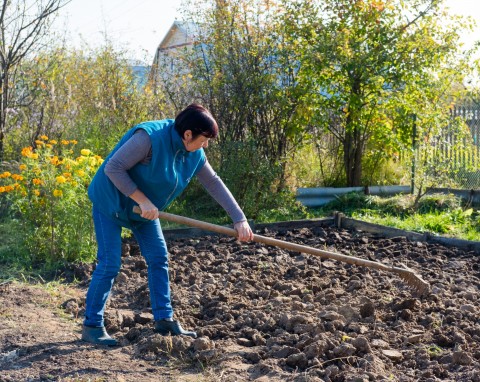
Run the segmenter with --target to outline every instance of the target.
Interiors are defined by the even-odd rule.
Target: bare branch
[[[45,6],[38,16],[24,25],[22,23],[17,33],[15,40],[12,44],[12,46],[10,58],[13,63],[17,63],[22,60],[25,56],[42,37],[42,32],[49,16],[57,12],[63,5],[63,0],[50,0]],[[26,36],[22,37],[22,32],[30,30]],[[25,11],[23,15],[25,17]]]
[[[18,66],[25,57],[30,53],[34,51],[40,42],[48,33],[46,29],[51,18],[57,11],[72,0],[19,0],[13,3],[8,0],[0,0],[2,4],[0,15],[0,161],[3,158],[4,144],[7,122],[7,109],[11,103],[11,85],[14,85]]]

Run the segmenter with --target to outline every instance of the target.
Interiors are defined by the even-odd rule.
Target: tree
[[[201,6],[194,2],[187,6],[187,21],[183,27],[194,36],[194,42],[186,45],[183,49],[170,49],[157,68],[163,89],[177,107],[189,99],[199,99],[208,104],[222,125],[229,128],[221,129],[221,141],[241,141],[254,140],[264,155],[274,161],[283,160],[294,140],[293,136],[302,130],[298,121],[298,114],[306,103],[305,95],[297,80],[298,66],[295,51],[286,36],[280,20],[276,17],[279,7],[269,0],[218,0],[205,3]]]
[[[19,74],[17,78],[17,89],[13,90],[17,99],[22,98],[22,103],[29,107],[19,108],[17,113],[9,118],[9,134],[5,141],[6,153],[19,153],[22,147],[35,145],[40,136],[45,135],[57,141],[75,139],[84,147],[90,148],[104,157],[128,128],[144,120],[158,119],[164,116],[161,97],[153,95],[149,88],[140,84],[133,71],[131,63],[127,58],[127,52],[115,50],[109,43],[97,49],[85,51],[58,47],[51,47],[38,52],[35,56],[25,58],[19,66]]]
[[[56,12],[72,0],[1,0],[2,5],[0,11],[0,162],[4,156],[4,143],[9,109],[13,109],[18,106],[11,96],[12,90],[15,86],[19,65],[26,57],[37,49],[48,34],[48,28]]]
[[[285,166],[290,156],[303,141],[305,130],[304,116],[310,111],[306,94],[297,78],[299,64],[292,41],[287,38],[282,22],[277,16],[280,9],[276,3],[268,0],[231,0],[203,2],[201,6],[195,3],[186,6],[188,25],[196,25],[196,42],[175,53],[175,73],[163,77],[163,82],[166,86],[165,92],[175,88],[173,103],[178,105],[178,99],[198,100],[208,106],[218,121],[220,128],[218,155],[219,171],[232,189],[241,203],[251,203],[253,209],[265,204],[265,200],[286,187]],[[173,51],[168,54],[173,58]]]
[[[411,144],[412,124],[407,122],[413,113],[421,116],[420,128],[431,129],[432,122],[441,127],[440,119],[448,118],[448,95],[444,91],[451,89],[451,83],[461,82],[467,71],[466,59],[460,54],[459,31],[466,25],[454,20],[442,11],[442,0],[417,0],[405,2],[401,0],[306,0],[286,3],[285,23],[292,32],[290,36],[301,44],[302,78],[309,83],[317,110],[316,125],[328,129],[342,145],[347,186],[358,186],[362,184],[362,166],[368,156],[375,155],[386,158]]]

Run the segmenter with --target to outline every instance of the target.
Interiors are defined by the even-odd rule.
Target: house
[[[155,58],[168,51],[176,50],[183,47],[193,45],[195,40],[199,35],[199,28],[197,24],[190,22],[175,21],[167,32],[165,36],[158,46]]]
[[[163,76],[167,76],[174,73],[178,75],[183,70],[178,70],[177,65],[178,61],[176,60],[177,56],[180,52],[185,52],[185,49],[193,49],[200,36],[200,30],[199,25],[191,22],[175,21],[172,25],[159,45],[156,51],[152,66],[151,74],[156,82]]]

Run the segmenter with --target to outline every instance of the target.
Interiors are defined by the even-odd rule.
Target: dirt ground
[[[351,232],[328,227],[313,227],[279,232],[264,230],[258,234],[391,264],[403,263],[419,272],[431,287],[431,295],[418,299],[403,280],[396,275],[256,244],[241,244],[230,238],[205,236],[197,239],[170,240],[172,294],[176,318],[187,328],[196,329],[200,336],[196,339],[162,336],[154,333],[149,301],[146,265],[133,239],[124,242],[122,271],[117,278],[106,312],[107,330],[122,343],[120,347],[106,348],[86,344],[79,340],[85,293],[93,267],[89,265],[78,265],[65,272],[65,278],[76,282],[67,284],[51,284],[48,288],[19,283],[0,284],[0,381],[275,381],[365,382],[370,381],[480,381],[480,257],[470,252],[396,238],[384,239],[360,232]]]

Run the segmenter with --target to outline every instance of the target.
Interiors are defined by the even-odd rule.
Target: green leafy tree
[[[217,168],[244,208],[253,216],[263,207],[271,206],[282,202],[273,196],[286,188],[286,165],[297,148],[304,143],[306,120],[311,110],[306,92],[298,78],[298,60],[296,56],[294,42],[286,37],[282,21],[276,16],[281,9],[276,3],[264,0],[203,1],[201,6],[194,2],[187,6],[186,25],[194,36],[193,43],[175,51],[169,50],[164,62],[174,62],[173,72],[169,71],[172,65],[159,65],[160,91],[167,93],[176,108],[187,100],[197,100],[209,107],[220,125],[219,145],[209,153],[209,158],[218,164]],[[171,89],[180,89],[172,93]]]
[[[468,70],[466,57],[462,56],[459,40],[459,30],[468,26],[442,12],[442,0],[389,1],[375,0],[306,0],[297,2],[285,2],[284,21],[290,31],[291,38],[301,45],[302,76],[305,83],[309,84],[317,111],[315,126],[319,129],[327,129],[342,145],[346,184],[350,186],[360,186],[363,180],[363,166],[369,158],[375,161],[385,160],[394,154],[406,149],[411,150],[412,126],[410,121],[412,113],[420,116],[418,135],[422,137],[425,132],[445,126],[448,114],[452,84],[461,83]]]

